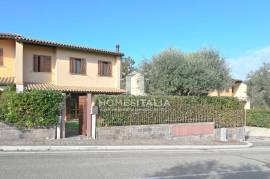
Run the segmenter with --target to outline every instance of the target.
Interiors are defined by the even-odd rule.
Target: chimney
[[[116,52],[120,52],[120,45],[118,43],[116,46]]]

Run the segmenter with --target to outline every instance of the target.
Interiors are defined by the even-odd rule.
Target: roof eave
[[[118,52],[107,51],[107,50],[91,48],[87,47],[79,46],[68,44],[56,42],[42,40],[38,40],[27,38],[24,37],[18,34],[7,34],[9,33],[1,34],[0,32],[0,38],[5,39],[10,39],[15,40],[18,42],[24,43],[27,44],[44,46],[49,47],[59,48],[63,48],[77,50],[82,51],[95,53],[100,54],[108,55],[117,56],[121,57],[124,56],[124,53]]]

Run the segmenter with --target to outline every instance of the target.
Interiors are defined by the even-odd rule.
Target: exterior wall
[[[117,60],[116,57],[102,55],[92,54],[84,52],[67,50],[63,49],[57,49],[56,54],[56,81],[55,83],[60,86],[82,86],[89,87],[120,88],[120,59]],[[85,58],[87,66],[86,69],[86,75],[79,75],[71,74],[69,68],[70,68],[69,63],[70,57]],[[107,61],[112,62],[112,77],[102,77],[98,75],[98,60]]]
[[[243,83],[240,83],[235,86],[235,90],[234,97],[235,97],[242,100],[246,100],[248,98],[247,93],[247,85]]]
[[[197,139],[209,139],[209,138],[213,139],[214,135],[214,123],[209,122],[211,123],[200,123],[178,124],[168,124],[146,125],[123,126],[111,127],[103,127],[97,128],[97,139],[116,139],[120,140],[125,139],[168,139],[180,138],[193,137],[197,137]]]
[[[232,97],[233,96],[232,89],[233,88],[229,88],[229,89],[222,91],[218,93],[218,91],[216,90],[212,91],[208,93],[208,96],[223,96]]]
[[[233,87],[234,90],[232,90],[232,87],[227,90],[225,90],[219,93],[218,92],[217,90],[213,91],[208,93],[208,96],[223,96],[234,97],[240,100],[242,100],[246,101],[246,103],[244,107],[244,109],[250,109],[250,101],[247,94],[247,86],[246,84],[242,82],[243,83],[236,83]]]
[[[15,75],[14,66],[15,68],[15,41],[13,40],[6,40],[0,39],[0,48],[3,48],[4,61],[4,65],[2,66],[0,66],[0,77],[14,77]]]
[[[23,66],[24,70],[24,82],[30,82],[47,83],[51,83],[55,81],[55,64],[56,60],[55,55],[55,49],[53,48],[49,48],[45,47],[28,45],[24,45],[24,49],[23,58],[24,62]],[[42,55],[51,56],[52,62],[52,72],[34,72],[33,69],[33,56],[35,55]]]
[[[55,128],[41,129],[34,129],[20,130],[16,129],[18,128],[12,127],[3,123],[0,123],[0,141],[17,140],[22,140],[20,139],[27,140],[38,140],[51,139],[55,139],[55,136],[56,132]]]
[[[129,74],[126,78],[126,82],[125,87],[128,94],[131,94],[131,77]]]
[[[258,127],[254,127],[246,126],[245,129],[245,133],[246,137],[270,137],[270,129],[266,128]]]
[[[50,83],[61,86],[93,87],[108,88],[120,88],[121,61],[120,57],[83,52],[76,50],[71,50],[59,48],[52,48],[35,45],[22,44],[14,41],[15,40],[0,40],[0,48],[4,48],[4,66],[0,68],[0,77],[15,77],[15,81],[17,85],[22,85],[26,82],[37,83]],[[52,72],[33,72],[33,55],[44,55],[51,56],[52,62]],[[87,75],[78,75],[70,74],[70,67],[69,61],[70,57],[85,58],[87,63]],[[98,75],[98,60],[107,61],[112,62],[112,77],[103,77]]]

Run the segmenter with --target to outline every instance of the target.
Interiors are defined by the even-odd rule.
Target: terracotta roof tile
[[[90,52],[94,53],[98,53],[110,55],[118,56],[122,56],[125,54],[118,52],[114,52],[101,49],[85,47],[84,46],[80,46],[68,44],[57,42],[42,40],[38,40],[30,38],[27,38],[21,35],[13,33],[0,33],[0,38],[13,39],[19,42],[21,42],[29,44],[39,45],[53,47],[65,48],[77,50]]]
[[[5,85],[14,84],[15,80],[15,77],[0,77],[0,85]]]
[[[26,90],[52,90],[64,92],[80,92],[84,93],[88,92],[97,93],[124,93],[125,91],[125,90],[114,88],[105,88],[87,87],[83,87],[65,86],[57,86],[53,84],[43,83],[28,83],[30,84],[26,84],[25,87]]]

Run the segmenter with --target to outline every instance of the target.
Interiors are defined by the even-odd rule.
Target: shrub
[[[14,125],[19,128],[33,128],[46,127],[50,127],[54,125],[58,122],[59,108],[63,98],[62,94],[60,92],[50,91],[26,91],[19,93],[12,91],[8,90],[1,95],[0,100],[1,104],[0,105],[0,121],[10,124]]]
[[[247,126],[251,126],[260,127],[270,128],[270,111],[268,110],[251,110],[247,111]]]
[[[159,124],[176,123],[205,122],[210,122],[214,121],[217,127],[229,127],[242,126],[244,117],[244,102],[237,100],[236,98],[228,97],[190,96],[141,96],[119,95],[97,95],[95,99],[96,103],[99,107],[100,113],[98,124],[100,126],[110,126],[133,125]]]

